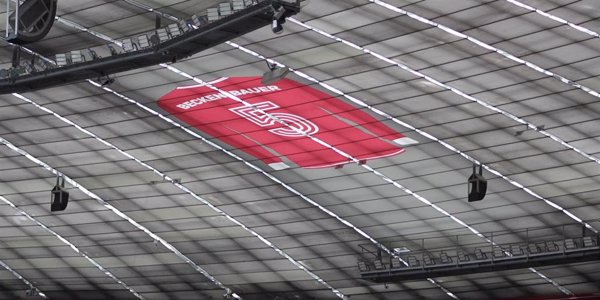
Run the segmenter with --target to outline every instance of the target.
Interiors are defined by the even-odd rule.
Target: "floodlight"
[[[237,11],[242,10],[246,7],[246,2],[245,4],[244,0],[232,0],[232,5],[233,11]]]
[[[146,48],[150,46],[150,44],[148,38],[146,34],[144,34],[139,36],[138,37],[138,41],[141,48]]]
[[[113,44],[107,44],[107,46],[111,54],[111,56],[114,56],[119,54],[117,50],[115,48]]]
[[[219,12],[218,8],[208,8],[207,11],[207,17],[209,22],[218,20],[219,18]]]
[[[71,62],[74,63],[80,63],[85,61],[85,59],[83,55],[82,54],[81,50],[74,50],[70,52],[71,58]]]
[[[268,65],[270,70],[264,73],[262,77],[261,81],[264,85],[268,85],[272,83],[276,82],[284,78],[289,72],[289,68],[285,67],[278,67],[267,62]]]
[[[56,62],[58,66],[65,66],[70,62],[68,62],[66,54],[62,53],[63,54],[56,54],[55,57]]]
[[[376,270],[381,270],[385,269],[385,266],[381,260],[377,260],[373,261],[374,266]]]
[[[95,60],[101,58],[97,53],[96,51],[92,49],[88,49],[88,53],[89,52],[92,59],[93,60]]]
[[[476,173],[476,166],[477,165],[473,164],[473,171],[472,175],[468,179],[468,201],[470,202],[482,200],[485,197],[487,188],[487,180],[483,177],[482,172],[482,165],[479,166],[479,174]]]
[[[22,75],[26,73],[24,66],[20,65],[16,67],[14,67],[12,68],[12,72],[11,76],[15,77],[18,76]]]
[[[65,181],[64,176],[57,175],[56,183],[55,187],[51,191],[51,211],[62,211],[66,209],[68,202],[69,196],[69,192],[64,189]],[[59,181],[62,176],[62,181],[59,186]]]
[[[588,236],[584,236],[583,239],[583,247],[594,247],[596,246],[595,241],[591,238],[593,237]]]
[[[25,74],[29,74],[36,71],[34,66],[34,62],[33,61],[30,63],[26,62],[22,62],[21,65],[25,73]]]
[[[168,41],[170,38],[168,33],[166,29],[167,28],[160,28],[156,30],[156,33],[158,37],[160,43],[162,43]]]
[[[35,56],[32,59],[32,67],[34,72],[39,71],[43,71],[51,69],[57,66],[53,64],[48,61],[40,59]]]
[[[178,23],[179,23],[179,26],[184,33],[190,30],[191,29],[190,24],[189,22],[188,24],[188,20],[181,19]],[[173,35],[172,31],[171,34]]]
[[[370,269],[369,265],[364,261],[359,261],[358,263],[358,267],[360,272],[368,272]]]
[[[137,50],[137,46],[134,42],[133,44],[132,40],[129,38],[122,40],[122,46],[123,50],[127,52]]]
[[[206,17],[205,16],[201,16],[193,15],[192,17],[192,21],[194,25],[198,28],[207,23],[208,22]]]
[[[220,3],[219,6],[219,11],[221,16],[226,16],[232,14],[232,12],[231,3],[227,2],[225,3]]]
[[[181,31],[178,24],[176,23],[171,23],[173,24],[169,24],[168,27],[170,33],[172,37],[175,37],[181,35]]]

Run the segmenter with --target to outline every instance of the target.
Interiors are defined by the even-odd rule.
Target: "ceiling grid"
[[[591,0],[497,0],[448,2],[433,0],[352,0],[348,1],[308,1],[298,15],[284,24],[285,32],[274,36],[269,26],[168,65],[148,67],[115,74],[111,86],[103,86],[96,80],[0,97],[0,135],[5,143],[0,154],[1,194],[8,202],[0,206],[1,260],[14,274],[0,267],[0,299],[24,296],[26,290],[36,287],[51,299],[135,299],[129,287],[146,299],[220,299],[229,291],[244,299],[520,299],[536,295],[553,300],[563,294],[594,297],[600,277],[597,261],[475,274],[438,277],[384,284],[361,280],[356,261],[370,258],[358,245],[374,245],[392,253],[396,241],[406,238],[434,238],[441,243],[449,243],[459,234],[466,244],[500,231],[525,240],[522,229],[580,223],[598,231],[599,136],[598,125],[598,4]],[[284,159],[288,169],[272,169],[263,159],[249,154],[249,148],[230,145],[224,140],[238,134],[212,135],[165,110],[158,99],[178,87],[202,84],[222,77],[235,78],[261,75],[269,68],[264,62],[293,68],[287,78],[324,93],[326,102],[351,104],[347,113],[369,115],[370,125],[379,124],[420,143],[407,146],[402,154],[363,161],[320,135],[306,137],[352,162],[340,168],[306,168],[289,159]],[[46,38],[29,49],[45,56],[96,46],[151,30],[159,14],[164,25],[216,6],[220,1],[86,1],[60,0],[57,22]],[[71,200],[66,212],[49,212],[49,194],[56,170],[68,175]],[[474,162],[483,164],[489,188],[483,202],[466,202],[466,181]],[[3,64],[10,64],[12,47],[2,45]],[[223,93],[249,107],[257,100]],[[221,288],[199,273],[199,267],[221,284]],[[298,148],[285,155],[301,155],[307,151]],[[228,90],[215,82],[214,94]],[[157,242],[140,227],[164,239]],[[286,120],[262,111],[287,126]],[[57,235],[71,243],[83,256],[61,240]],[[228,118],[213,123],[227,125]],[[42,167],[35,160],[43,161],[50,169]],[[352,142],[364,146],[365,139]],[[75,182],[88,189],[78,190]]]

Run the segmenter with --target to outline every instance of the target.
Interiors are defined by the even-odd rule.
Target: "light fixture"
[[[65,66],[70,63],[69,62],[66,54],[62,53],[55,55],[55,59],[56,63],[59,67]]]
[[[65,181],[64,177],[59,174],[57,176],[56,183],[55,187],[51,191],[51,212],[58,211],[62,211],[66,209],[68,202],[69,196],[69,192],[65,190],[64,185],[65,187]],[[62,181],[59,185],[59,182],[62,176]]]
[[[27,62],[22,62],[21,65],[22,69],[23,69],[25,74],[29,74],[35,71],[34,65],[33,64],[34,62],[32,61],[31,63]]]
[[[137,47],[137,45],[133,42],[131,38],[125,38],[127,39],[123,39],[121,46],[124,51],[127,52],[138,50]]]
[[[194,26],[196,26],[196,28],[198,28],[207,23],[208,23],[207,17],[203,16],[201,16],[193,15],[191,19]]]
[[[243,10],[246,6],[244,0],[232,0],[232,8],[234,12],[236,11]]]
[[[284,78],[289,72],[289,68],[285,67],[279,67],[275,64],[272,64],[267,61],[267,64],[269,68],[269,71],[265,72],[262,77],[261,82],[262,84],[267,85],[278,81]]]
[[[88,49],[88,51],[93,61],[94,60],[101,58],[97,53],[96,51],[92,49]]]
[[[145,48],[150,47],[150,42],[147,35],[145,34],[143,34],[137,37],[140,48]],[[139,50],[137,48],[137,46],[135,50]]]
[[[172,23],[167,26],[167,27],[172,38],[175,37],[176,37],[182,34],[181,28],[180,30],[180,25],[176,23]]]
[[[473,171],[472,175],[468,179],[468,201],[470,202],[482,200],[485,197],[487,188],[487,180],[483,177],[482,172],[482,165],[479,166],[479,174],[476,173],[476,164],[473,164]]]
[[[207,11],[207,16],[208,22],[210,22],[217,21],[220,17],[218,8],[214,7],[216,8],[208,8]]]
[[[189,31],[189,30],[193,28],[190,25],[192,24],[190,19],[188,23],[188,20],[182,19],[180,19],[178,23],[179,23],[179,26],[183,32],[184,33]]]
[[[230,2],[223,2],[225,3],[220,3],[218,7],[219,7],[219,12],[221,17],[227,16],[232,14],[232,7]]]
[[[72,50],[70,53],[72,63],[81,63],[85,61],[85,58],[82,53],[81,50]]]
[[[115,48],[113,44],[107,44],[107,46],[111,54],[111,56],[114,56],[119,54],[117,50]]]
[[[156,34],[158,38],[158,43],[156,43],[157,46],[159,42],[160,43],[163,43],[169,40],[170,38],[169,34],[166,29],[167,28],[160,28],[156,30]]]

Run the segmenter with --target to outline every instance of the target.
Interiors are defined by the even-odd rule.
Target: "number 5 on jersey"
[[[271,117],[267,116],[267,111],[276,109],[281,107],[270,101],[263,101],[265,102],[256,103],[251,106],[240,106],[228,109],[232,112],[261,127],[269,127],[276,126],[276,128],[269,129],[268,131],[274,134],[287,137],[302,137],[309,135],[316,134],[319,130],[318,126],[312,122],[300,116],[294,114],[277,112],[268,112]]]

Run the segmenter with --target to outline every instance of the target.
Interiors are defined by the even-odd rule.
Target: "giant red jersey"
[[[347,158],[306,136],[308,134],[334,147],[359,160],[371,159],[398,154],[405,151],[393,142],[403,143],[408,139],[366,113],[343,101],[311,87],[289,79],[283,79],[269,86],[262,85],[260,77],[237,77],[222,79],[212,82],[212,86],[229,93],[253,105],[255,108],[248,106],[204,85],[180,87],[159,98],[158,104],[161,108],[188,124],[244,152],[257,158],[276,169],[286,168],[289,164],[284,162],[285,158],[303,168],[319,168],[348,163]],[[289,126],[280,123],[269,117],[265,113],[277,118]]]

